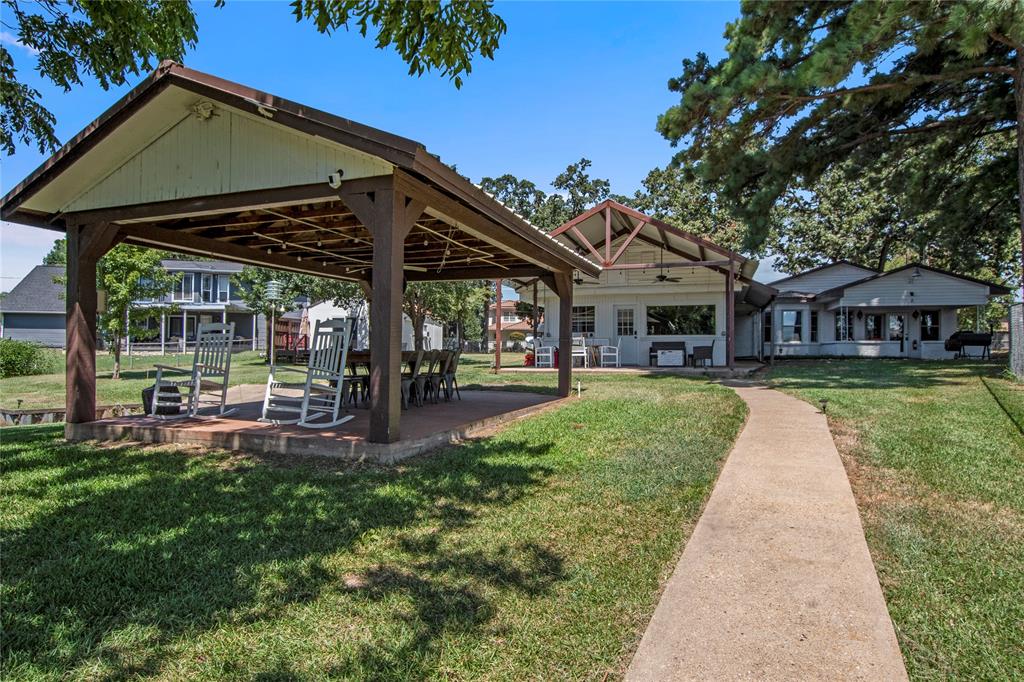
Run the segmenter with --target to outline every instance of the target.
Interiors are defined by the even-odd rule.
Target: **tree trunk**
[[[878,258],[876,270],[879,272],[883,272],[888,259],[888,254],[892,239],[890,235],[886,235],[883,240],[880,252]]]
[[[122,338],[119,336],[115,336],[113,340],[114,365],[113,368],[112,379],[120,379],[121,359],[121,344]]]
[[[424,340],[423,331],[423,327],[425,323],[425,314],[417,313],[409,316],[413,328],[414,350],[417,351],[423,350]]]
[[[1022,296],[1024,296],[1024,46],[1017,44],[1016,49],[1016,65],[1014,77],[1014,89],[1016,105],[1017,131],[1017,156],[1018,202],[1020,223],[1021,255],[1021,278]]]

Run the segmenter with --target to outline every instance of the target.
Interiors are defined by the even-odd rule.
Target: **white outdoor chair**
[[[572,341],[571,358],[574,365],[577,358],[581,359],[584,368],[589,368],[589,350],[586,345],[586,341],[585,337],[572,337]]]
[[[617,368],[621,366],[620,361],[621,337],[619,337],[617,341],[616,345],[599,345],[599,351],[600,367],[613,366]]]
[[[324,321],[318,321],[309,348],[309,361],[306,369],[284,366],[270,368],[262,414],[259,421],[278,425],[293,424],[307,428],[327,428],[339,425],[353,419],[353,415],[341,416],[344,400],[345,369],[352,321],[348,319],[332,319]],[[304,382],[283,382],[280,377],[285,371],[304,375]],[[293,418],[272,418],[276,414],[298,415]],[[302,389],[302,395],[286,394],[281,391],[294,391]]]
[[[162,419],[177,419],[197,416],[202,392],[210,393],[218,397],[218,416],[224,416],[235,410],[225,410],[235,324],[208,323],[199,325],[193,362],[191,370],[158,364],[150,415]],[[167,373],[189,374],[187,379],[165,379]],[[169,408],[175,414],[159,414],[161,408]],[[185,412],[180,412],[181,402],[185,403]]]
[[[535,366],[538,368],[554,368],[554,354],[555,348],[552,346],[540,346],[536,348],[535,357]]]

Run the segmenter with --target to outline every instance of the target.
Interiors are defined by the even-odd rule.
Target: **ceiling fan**
[[[659,274],[656,275],[652,283],[662,283],[669,282],[676,283],[682,281],[680,277],[671,277],[665,274],[664,263],[664,251],[661,252]]]

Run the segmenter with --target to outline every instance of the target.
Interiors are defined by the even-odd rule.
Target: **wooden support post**
[[[503,302],[502,289],[502,281],[500,278],[495,280],[495,357],[494,366],[495,372],[500,371],[501,367],[502,324],[502,306]]]
[[[539,315],[538,306],[538,282],[534,280],[532,295],[533,295],[532,308],[532,326],[534,353],[535,353],[538,346],[537,335]]]
[[[572,356],[572,309],[573,285],[571,272],[557,272],[541,278],[559,297],[559,321],[558,346],[559,350],[558,369],[558,395],[562,397],[569,397],[571,390]]]
[[[726,364],[729,369],[733,369],[735,365],[735,289],[734,266],[733,261],[730,260],[726,275]]]
[[[96,270],[98,261],[119,239],[117,228],[103,223],[88,225],[67,225],[66,309],[66,422],[70,424],[90,422],[96,420],[96,353],[97,303]]]
[[[371,189],[355,193],[342,190],[341,198],[373,235],[372,291],[374,295],[370,311],[370,379],[371,393],[369,438],[370,442],[389,443],[400,440],[401,388],[402,355],[401,351],[404,250],[405,238],[425,207],[423,202],[410,200],[389,181]]]

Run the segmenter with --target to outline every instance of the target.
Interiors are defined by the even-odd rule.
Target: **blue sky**
[[[539,2],[500,3],[496,6],[509,28],[493,61],[478,59],[460,91],[439,75],[409,76],[405,65],[392,51],[382,51],[353,31],[323,37],[308,23],[296,23],[286,2],[251,2],[231,0],[222,9],[198,2],[199,45],[184,59],[187,65],[417,140],[471,179],[508,172],[545,186],[568,164],[585,156],[593,161],[592,174],[610,179],[614,193],[633,193],[648,170],[670,161],[674,149],[654,130],[657,116],[677,100],[666,88],[668,79],[681,73],[681,60],[703,50],[715,58],[723,56],[725,24],[739,14],[737,3]],[[33,71],[36,59],[25,50],[9,44],[21,76],[42,93],[44,105],[57,115],[57,134],[63,143],[115,102],[139,77],[125,87],[106,91],[91,81],[67,93],[40,80]],[[6,224],[0,234],[0,289],[9,290],[49,249],[55,234]],[[14,157],[3,157],[0,185],[5,193],[45,159],[33,148],[19,147]]]

